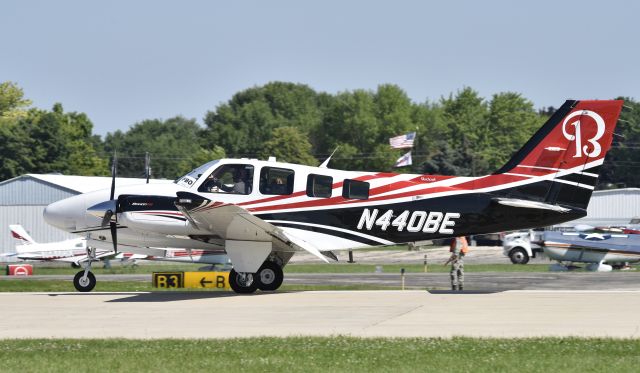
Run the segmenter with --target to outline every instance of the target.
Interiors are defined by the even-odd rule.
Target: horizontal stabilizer
[[[519,199],[504,198],[494,198],[493,200],[502,205],[521,208],[538,209],[549,210],[564,213],[570,211],[570,209],[561,207],[561,206],[549,204],[541,202]]]

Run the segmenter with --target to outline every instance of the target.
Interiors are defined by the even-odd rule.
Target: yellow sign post
[[[153,287],[160,288],[184,288],[184,272],[154,272],[152,277],[153,283]]]
[[[184,272],[184,288],[202,288],[225,289],[230,289],[229,282],[229,272]]]
[[[229,282],[229,272],[153,272],[153,286],[157,288],[196,288],[201,289],[205,288],[214,289],[230,289]]]

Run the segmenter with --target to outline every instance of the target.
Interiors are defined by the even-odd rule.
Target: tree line
[[[203,123],[179,116],[167,119],[148,119],[134,124],[126,131],[117,130],[102,138],[94,134],[92,122],[85,113],[65,112],[61,104],[55,104],[51,110],[33,108],[20,87],[12,82],[0,83],[0,181],[26,173],[58,173],[82,175],[109,175],[110,155],[117,149],[119,176],[140,177],[144,174],[144,155],[151,154],[152,177],[172,179],[207,161],[223,157],[247,157],[264,159],[273,155],[280,161],[317,165],[337,148],[329,167],[350,170],[387,171],[474,176],[493,172],[502,166],[554,112],[553,108],[536,109],[531,101],[516,92],[502,92],[485,99],[469,86],[436,101],[413,102],[399,86],[388,84],[379,85],[376,90],[354,90],[332,94],[316,91],[304,84],[274,82],[243,90],[205,114]],[[612,151],[608,155],[600,181],[600,188],[619,185],[640,186],[640,156],[636,150],[640,145],[640,103],[625,97],[625,107],[617,128]],[[408,150],[391,149],[388,141],[390,137],[416,131],[412,166],[394,169],[392,164]]]

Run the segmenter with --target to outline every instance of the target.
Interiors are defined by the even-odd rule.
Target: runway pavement
[[[562,336],[640,338],[640,291],[513,291],[479,294],[433,294],[423,291],[312,291],[300,292],[262,293],[240,296],[229,293],[181,292],[137,293],[0,293],[2,312],[0,319],[0,338],[216,338],[313,335],[323,336],[346,335],[369,337],[443,337],[462,336],[485,337],[519,337]]]

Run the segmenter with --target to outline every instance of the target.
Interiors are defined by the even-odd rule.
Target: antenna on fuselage
[[[150,175],[151,175],[150,160],[149,152],[146,152],[145,155],[145,173],[146,181],[147,185],[149,183]]]
[[[319,167],[320,168],[327,168],[328,164],[332,157],[339,148],[339,146],[337,146],[331,154]]]

